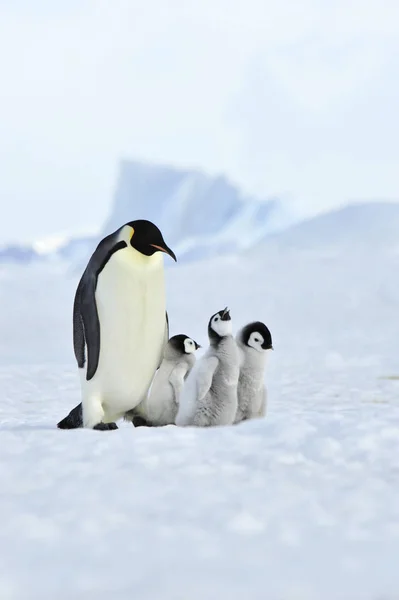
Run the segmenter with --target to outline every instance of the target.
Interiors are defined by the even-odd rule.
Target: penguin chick
[[[252,322],[243,327],[237,334],[236,340],[240,353],[240,371],[238,385],[238,408],[234,423],[249,419],[264,417],[266,413],[267,395],[267,391],[265,386],[264,377],[268,350],[273,350],[271,333],[265,324],[261,322]]]
[[[229,425],[233,424],[237,409],[237,389],[239,373],[239,357],[238,348],[232,333],[232,325],[230,312],[227,307],[210,317],[208,328],[208,334],[210,345],[205,355],[198,361],[188,377],[182,392],[176,422],[177,426],[196,426],[200,427]]]
[[[184,334],[179,334],[170,338],[165,348],[161,365],[154,377],[148,397],[141,402],[135,409],[129,412],[128,417],[133,418],[133,425],[138,426],[142,425],[151,426],[162,426],[175,423],[176,414],[178,410],[180,394],[185,380],[196,362],[195,351],[201,347],[196,341]]]

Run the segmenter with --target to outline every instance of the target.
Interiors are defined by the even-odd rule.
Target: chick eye
[[[259,342],[259,338],[255,337],[257,338],[254,338],[255,343],[256,342]]]
[[[214,321],[217,322],[219,319],[219,317],[215,317]]]

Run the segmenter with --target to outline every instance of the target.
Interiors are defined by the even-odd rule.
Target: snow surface
[[[78,378],[74,366],[71,338],[71,313],[76,281],[58,265],[0,269],[0,378],[2,391],[0,409],[0,600],[91,599],[236,600],[397,600],[399,596],[399,360],[398,281],[399,255],[385,247],[354,247],[349,255],[338,246],[331,252],[293,248],[276,238],[243,256],[167,267],[167,281],[171,334],[186,333],[205,345],[208,316],[228,303],[236,330],[248,320],[263,319],[271,329],[275,351],[270,355],[268,376],[269,406],[266,420],[210,430],[168,427],[157,429],[133,428],[124,422],[116,432],[59,431],[54,426],[79,400]]]

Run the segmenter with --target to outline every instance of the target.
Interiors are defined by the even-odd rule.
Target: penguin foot
[[[98,430],[105,431],[114,430],[118,429],[118,427],[115,422],[108,423],[104,423],[100,422],[93,427],[94,430]]]
[[[134,416],[132,420],[132,423],[134,427],[138,427],[143,426],[151,427],[152,426],[151,423],[147,422],[143,417],[139,416]]]
[[[57,424],[57,428],[62,429],[72,429],[84,427],[83,426],[82,409],[82,405],[81,403],[71,410],[69,414]]]

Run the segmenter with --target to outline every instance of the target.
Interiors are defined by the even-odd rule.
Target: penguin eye
[[[259,338],[255,337],[254,340],[255,342],[259,342]]]
[[[219,320],[219,316],[216,316],[214,320],[214,322],[217,322]]]

